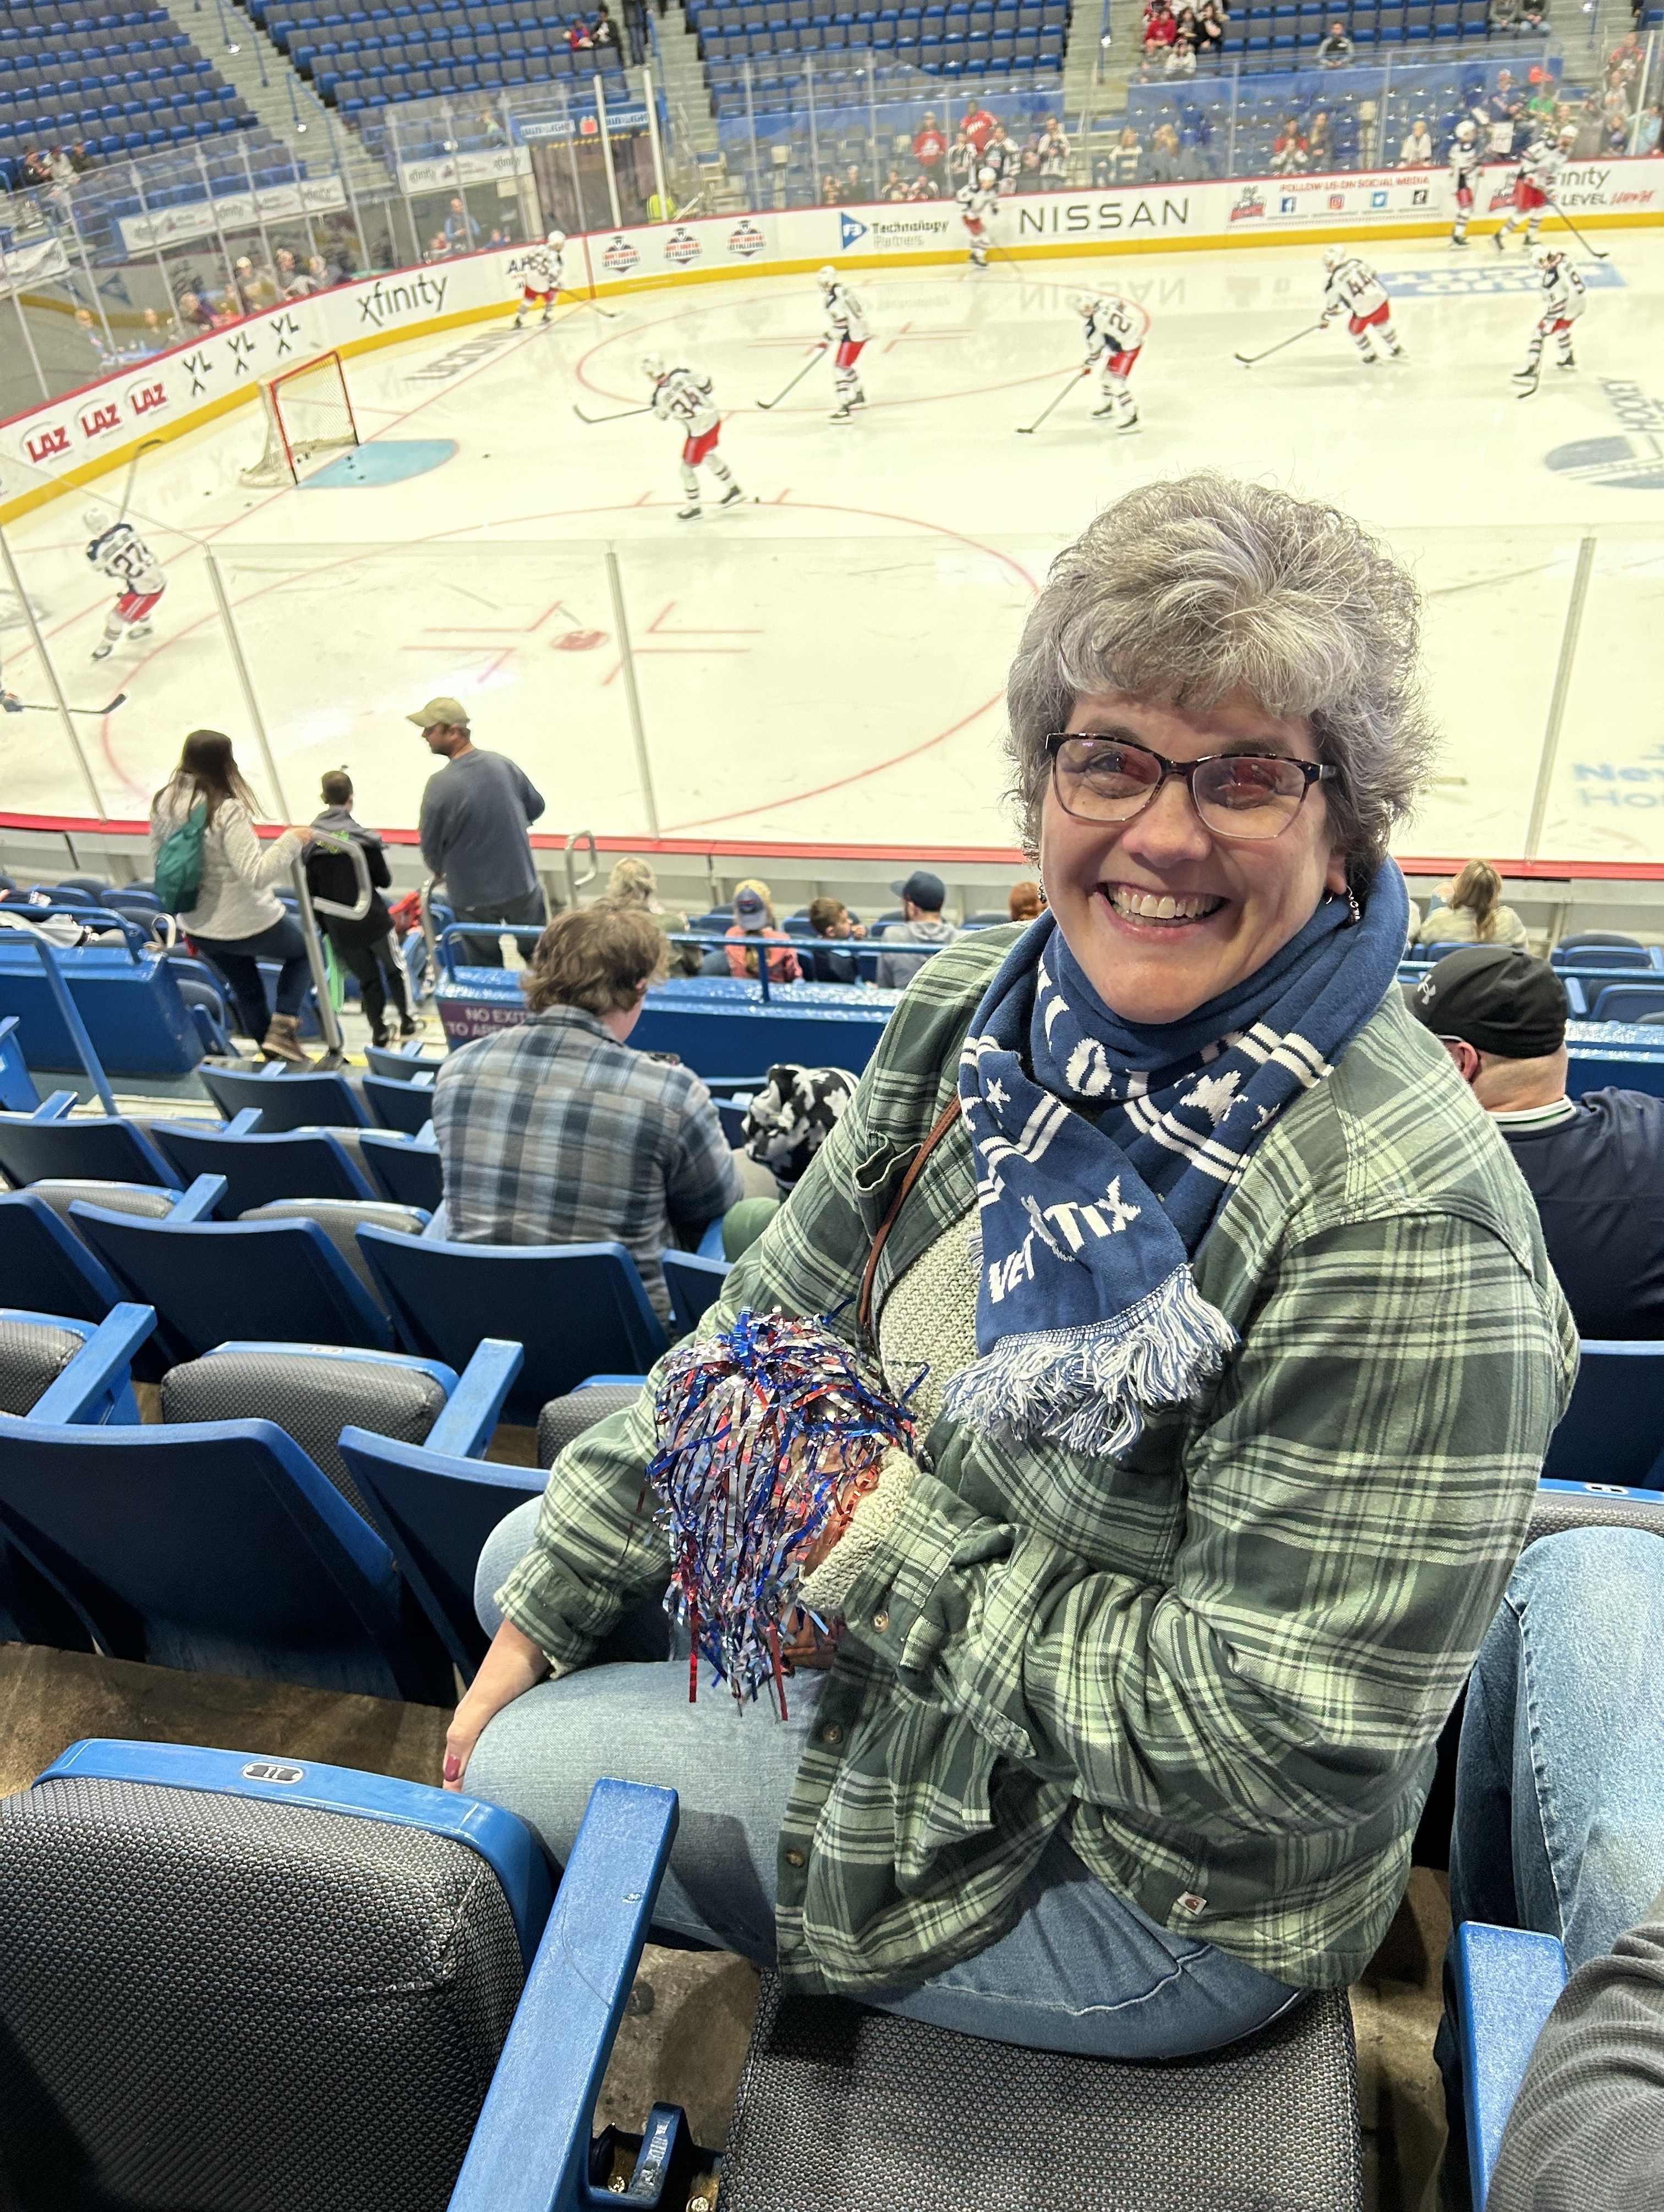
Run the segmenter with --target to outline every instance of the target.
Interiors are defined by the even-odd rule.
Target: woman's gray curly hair
[[[1418,678],[1420,595],[1409,574],[1352,520],[1332,506],[1208,471],[1135,489],[1106,509],[1055,562],[1027,621],[1007,685],[1011,789],[1026,849],[1037,853],[1041,808],[1051,771],[1045,738],[1064,728],[1082,695],[1116,690],[1204,710],[1240,691],[1272,717],[1309,719],[1321,759],[1339,771],[1325,789],[1336,836],[1355,884],[1368,879],[1427,775],[1436,744]]]

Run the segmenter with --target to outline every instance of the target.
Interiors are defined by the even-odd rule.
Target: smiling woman
[[[524,1814],[563,1856],[599,1774],[674,1784],[683,1818],[659,1912],[667,1928],[772,1962],[793,1988],[847,1994],[972,2034],[1145,2059],[1218,2047],[1362,1969],[1398,1905],[1437,1739],[1506,1582],[1576,1350],[1529,1199],[1489,1122],[1396,990],[1409,902],[1385,843],[1426,762],[1412,583],[1336,510],[1210,476],[1132,493],[1059,560],[1027,623],[1009,689],[1015,793],[1050,903],[1033,921],[950,946],[922,966],[850,1104],[784,1209],[729,1276],[710,1328],[750,1306],[865,1333],[926,1439],[911,1457],[897,1451],[804,1589],[838,1637],[831,1671],[795,1680],[784,1726],[716,1698],[687,1706],[680,1668],[591,1664],[600,1639],[667,1581],[666,1540],[639,1510],[655,1389],[568,1448],[540,1504],[509,1516],[481,1557],[479,1610],[497,1639],[450,1731],[447,1778]]]

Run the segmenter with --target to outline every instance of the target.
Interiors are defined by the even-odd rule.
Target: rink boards
[[[126,368],[0,424],[0,523],[120,464],[143,441],[176,438],[256,398],[259,380],[332,349],[348,356],[502,315],[519,291],[520,252],[503,248],[352,283],[308,300],[273,307]],[[1307,239],[1436,236],[1449,223],[1448,173],[1440,168],[1016,196],[1004,203],[992,234],[997,252],[1018,258],[1297,243]],[[572,237],[565,252],[568,283],[600,296],[812,270],[829,262],[846,270],[956,263],[965,257],[963,227],[953,202],[771,211]],[[1567,167],[1559,183],[1559,203],[1579,225],[1604,227],[1664,222],[1664,167],[1655,159],[1624,159]],[[1512,169],[1487,170],[1475,214],[1482,221],[1503,211]]]

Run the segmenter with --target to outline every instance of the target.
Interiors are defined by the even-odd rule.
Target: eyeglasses
[[[1143,745],[1117,738],[1062,732],[1046,736],[1054,790],[1062,810],[1076,819],[1125,823],[1146,809],[1169,777],[1184,781],[1198,817],[1211,833],[1230,840],[1267,840],[1279,836],[1290,825],[1312,786],[1335,777],[1336,769],[1280,755],[1222,754],[1178,763]]]

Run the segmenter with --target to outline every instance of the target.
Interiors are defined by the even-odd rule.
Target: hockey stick
[[[1610,252],[1595,247],[1588,240],[1557,204],[1551,198],[1547,198],[1547,204],[1588,253],[1595,259],[1603,261],[1610,258]]]
[[[651,404],[619,411],[604,416],[595,417],[586,415],[575,403],[572,410],[580,421],[592,427],[652,412]]]
[[[1017,427],[1017,434],[1033,434],[1050,416],[1078,381],[1090,374],[1089,368],[1084,368],[1072,374],[1070,380],[1051,400],[1033,424]]]
[[[621,319],[619,313],[606,308],[591,297],[576,300],[572,304],[580,307],[588,307],[606,319]]]
[[[828,342],[824,341],[814,348],[809,357],[784,388],[771,400],[758,400],[753,403],[764,411],[769,411],[784,399],[828,349]]]
[[[1324,323],[1320,320],[1297,331],[1289,337],[1256,355],[1248,356],[1237,351],[1233,356],[1244,366],[1253,366],[1325,327]]]
[[[161,437],[154,437],[142,441],[135,452],[129,466],[120,507],[116,520],[118,523],[125,520],[131,501],[139,461],[147,452],[161,446],[164,441]]]
[[[9,693],[0,696],[3,699],[5,713],[16,713],[34,711],[56,714],[58,710],[57,705],[22,702]],[[111,714],[125,702],[128,695],[123,690],[105,705],[97,708],[68,708],[68,713],[97,718]]]

